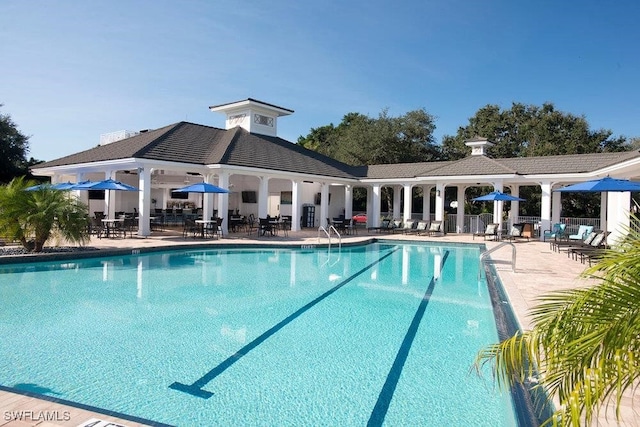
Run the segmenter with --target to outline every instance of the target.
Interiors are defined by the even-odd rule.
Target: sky
[[[492,104],[508,110],[514,102],[535,105],[552,102],[559,111],[585,117],[593,130],[610,129],[615,136],[640,137],[640,2],[634,0],[532,1],[494,0],[319,1],[155,0],[1,0],[0,7],[0,114],[9,114],[22,133],[29,136],[30,157],[47,161],[97,146],[101,134],[124,130],[153,129],[183,121],[224,128],[224,115],[210,111],[208,107],[251,98],[296,111],[278,120],[278,136],[293,142],[318,127],[340,123],[345,114],[354,112],[376,117],[385,109],[393,117],[421,108],[436,118],[435,140],[457,133],[482,106]]]

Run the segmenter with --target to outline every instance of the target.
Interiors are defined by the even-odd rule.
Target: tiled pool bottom
[[[385,419],[391,424],[412,417],[446,416],[448,411],[442,401],[468,400],[471,395],[477,405],[492,394],[490,385],[481,384],[481,394],[466,388],[477,379],[469,372],[470,361],[456,362],[459,351],[451,347],[451,343],[463,339],[474,343],[471,361],[484,334],[479,326],[488,322],[485,311],[488,305],[477,283],[477,270],[466,272],[465,261],[418,245],[399,245],[398,249],[344,251],[339,258],[311,251],[254,251],[251,260],[219,262],[219,255],[201,252],[167,255],[158,275],[148,275],[139,256],[117,265],[106,263],[81,268],[84,282],[94,275],[99,280],[88,289],[64,278],[47,288],[59,299],[71,299],[74,308],[62,314],[68,325],[92,326],[93,334],[74,333],[80,343],[110,343],[100,354],[82,345],[88,360],[76,355],[75,362],[85,366],[87,382],[72,381],[76,389],[56,391],[62,394],[80,394],[94,388],[102,391],[96,400],[119,402],[116,396],[102,397],[108,387],[95,379],[95,364],[130,387],[149,396],[162,387],[164,403],[152,413],[161,414],[169,407],[190,406],[194,412],[210,411],[221,424],[239,413],[248,414],[244,422],[292,424],[308,422],[342,425],[360,425],[372,418],[379,401],[389,400]],[[174,383],[192,384],[302,308],[348,279],[343,285],[267,337],[213,381],[201,388],[214,394],[208,400],[168,388]],[[143,355],[133,354],[128,346],[132,336],[146,347]],[[392,398],[384,397],[385,383],[398,376]],[[458,364],[459,373],[438,378],[440,369]],[[76,266],[67,265],[57,273],[77,277]],[[188,425],[193,424],[180,417],[165,422]],[[405,357],[401,370],[395,375],[396,359]],[[456,283],[458,278],[467,278],[471,286]],[[434,331],[450,331],[443,337],[434,336]],[[140,405],[131,405],[130,414],[140,410]],[[422,319],[415,320],[425,300]],[[250,276],[250,283],[242,284],[243,276]],[[455,424],[458,419],[437,418]],[[345,407],[354,412],[344,418]],[[26,279],[20,284],[32,288]],[[401,355],[403,348],[409,349],[406,356]],[[484,412],[477,416],[490,420]],[[402,346],[407,339],[412,345]],[[116,406],[127,407],[124,401]],[[384,250],[390,253],[383,259]]]

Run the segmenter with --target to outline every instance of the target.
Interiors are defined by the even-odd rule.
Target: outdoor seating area
[[[591,265],[593,261],[597,261],[608,247],[607,242],[607,238],[611,232],[598,230],[592,231],[582,240],[570,239],[569,238],[550,241],[550,248],[555,252],[566,252],[568,257],[570,257],[574,260],[579,260],[582,264],[587,263]]]

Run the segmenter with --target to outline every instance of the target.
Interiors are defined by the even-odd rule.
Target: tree
[[[495,145],[488,150],[489,155],[498,158],[525,157],[622,151],[634,148],[624,137],[613,138],[610,130],[591,130],[585,117],[557,111],[552,103],[546,103],[541,106],[513,103],[510,109],[502,111],[498,105],[487,105],[478,110],[474,116],[470,118],[467,126],[459,128],[455,136],[447,135],[443,137],[442,148],[443,156],[449,160],[457,160],[469,155],[470,149],[463,143],[476,136],[486,137]],[[562,209],[565,216],[583,216],[590,217],[599,216],[599,200],[596,195],[573,195],[563,198]],[[530,186],[520,188],[520,196],[526,200],[520,207],[520,214],[535,216],[540,212],[541,197],[539,188]],[[480,194],[481,188],[468,189],[467,197],[472,198]]]
[[[387,110],[383,110],[376,119],[359,113],[349,113],[344,116],[342,121],[337,127],[332,124],[317,128],[313,128],[307,136],[298,138],[297,144],[329,156],[350,165],[356,166],[408,162],[432,161],[440,159],[440,150],[433,136],[435,128],[435,118],[421,109],[412,111],[398,117],[390,117]]]
[[[557,397],[561,405],[546,424],[579,426],[590,424],[605,404],[613,403],[616,408],[616,419],[620,417],[619,409],[623,392],[634,392],[640,377],[640,307],[638,303],[640,295],[640,233],[637,227],[632,227],[622,241],[614,248],[605,251],[599,263],[584,272],[584,276],[597,279],[597,284],[591,287],[564,291],[543,296],[539,305],[532,310],[535,325],[532,330],[519,333],[498,344],[490,346],[481,351],[476,361],[478,369],[485,364],[492,364],[495,377],[499,386],[508,386],[518,383],[523,384],[537,372],[539,382],[536,386],[548,392],[551,397]],[[638,224],[638,217],[632,217],[632,223]]]
[[[496,145],[489,149],[489,154],[497,158],[523,157],[622,151],[629,149],[624,137],[612,138],[611,130],[591,130],[585,117],[557,111],[552,103],[545,103],[541,107],[513,102],[510,110],[502,110],[496,105],[488,105],[482,108],[470,119],[467,126],[459,128],[456,136],[443,136],[443,154],[450,160],[459,159],[468,156],[469,150],[463,143],[467,140],[479,135],[487,138]]]
[[[38,162],[32,158],[29,162],[26,157],[29,150],[28,143],[29,138],[19,131],[9,115],[0,114],[0,183],[6,183],[15,177],[26,175],[28,172],[29,163],[34,164]]]
[[[0,187],[0,234],[10,239],[19,241],[26,249],[36,252],[41,252],[45,243],[52,237],[59,236],[71,242],[83,244],[88,240],[88,222],[87,205],[65,192],[47,187],[34,191],[25,191],[26,187],[33,185],[35,181],[26,181],[23,177],[15,178],[7,185]]]
[[[420,162],[437,160],[441,158],[440,149],[433,136],[435,129],[435,118],[423,109],[415,110],[397,117],[391,117],[385,108],[376,119],[359,113],[349,113],[344,116],[342,121],[338,126],[330,125],[312,129],[307,136],[298,138],[298,144],[336,159],[350,165],[357,166],[377,164]],[[354,206],[366,206],[366,192],[360,188],[355,188],[353,194]],[[392,202],[392,194],[389,188],[384,187],[381,196],[389,206]]]

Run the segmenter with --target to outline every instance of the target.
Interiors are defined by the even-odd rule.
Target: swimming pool
[[[324,248],[226,249],[159,252],[144,255],[0,266],[0,337],[0,384],[169,424],[180,425],[436,425],[512,426],[516,424],[510,396],[495,391],[488,380],[479,378],[470,369],[478,349],[497,340],[495,321],[485,282],[478,280],[478,247],[379,243],[331,250]]]

